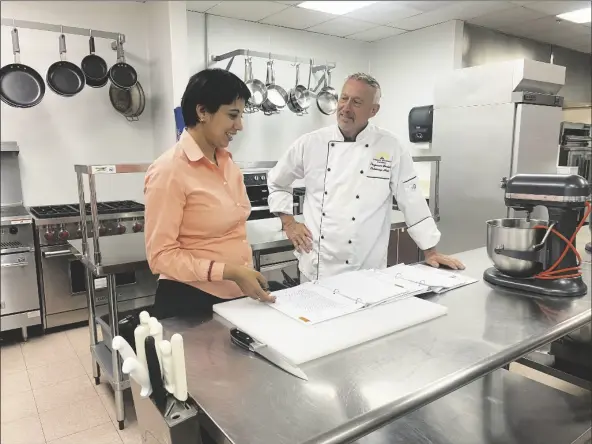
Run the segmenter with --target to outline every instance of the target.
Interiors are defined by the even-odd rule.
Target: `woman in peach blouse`
[[[251,210],[242,175],[227,148],[234,136],[243,129],[242,120],[245,104],[250,97],[250,92],[244,82],[230,72],[219,69],[208,69],[191,76],[182,100],[181,107],[186,127],[176,144],[156,160],[148,169],[145,180],[145,236],[148,262],[153,272],[160,275],[153,314],[158,318],[211,312],[213,304],[238,297],[247,296],[266,302],[273,302],[274,298],[268,293],[265,278],[252,268],[252,252],[246,237],[246,222]]]

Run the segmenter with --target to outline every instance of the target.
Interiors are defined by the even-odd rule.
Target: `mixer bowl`
[[[496,219],[487,221],[487,252],[489,257],[499,271],[509,276],[522,278],[531,277],[542,270],[542,263],[535,261],[531,261],[512,258],[505,256],[494,251],[497,247],[502,247],[507,250],[526,251],[532,251],[534,246],[541,242],[545,234],[546,230],[532,228],[538,225],[548,226],[550,222],[541,220],[527,220],[523,218],[507,218],[503,219]]]

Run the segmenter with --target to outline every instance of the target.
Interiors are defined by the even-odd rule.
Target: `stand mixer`
[[[525,219],[495,219],[487,222],[487,252],[495,266],[486,270],[483,276],[484,280],[491,284],[540,295],[558,297],[582,296],[586,294],[588,288],[582,279],[579,267],[581,259],[575,247],[575,236],[590,214],[591,207],[589,202],[590,192],[589,184],[583,177],[575,175],[527,174],[519,174],[501,182],[505,190],[505,203],[507,207],[520,211],[526,211],[529,216]],[[549,221],[531,220],[530,214],[536,206],[546,206],[549,216]]]

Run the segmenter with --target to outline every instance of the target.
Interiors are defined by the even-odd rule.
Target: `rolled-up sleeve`
[[[145,234],[146,252],[149,265],[154,274],[161,274],[181,282],[210,281],[218,281],[223,280],[224,264],[199,257],[194,252],[181,248],[178,238],[186,201],[186,191],[175,172],[175,164],[155,163],[149,169],[146,175],[144,188],[145,202]]]
[[[303,160],[305,139],[306,138],[302,137],[296,141],[280,159],[274,168],[269,171],[268,176],[268,182],[269,194],[268,199],[269,209],[271,213],[293,214],[293,206],[294,202],[293,198],[292,185],[295,180],[304,178],[304,164]]]
[[[391,188],[400,209],[403,213],[410,237],[412,238],[421,250],[425,250],[435,247],[439,242],[441,235],[437,227],[425,198],[420,190],[418,177],[414,167],[413,160],[409,152],[403,148],[398,163],[391,171]]]

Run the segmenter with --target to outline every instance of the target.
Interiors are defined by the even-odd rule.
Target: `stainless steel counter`
[[[554,300],[533,298],[493,288],[481,282],[440,295],[431,296],[430,300],[448,306],[448,315],[432,321],[302,365],[310,381],[302,381],[237,348],[230,343],[227,323],[219,317],[203,321],[170,319],[163,321],[167,337],[176,331],[184,335],[189,392],[209,417],[233,444],[270,444],[323,444],[352,442],[419,408],[432,402],[591,321],[591,295],[576,299]],[[484,248],[456,255],[467,265],[467,274],[480,279],[483,272],[490,264]],[[590,264],[584,264],[584,280],[589,283],[591,277]],[[377,442],[390,444],[398,441],[385,438]],[[398,442],[419,442],[406,440]]]

